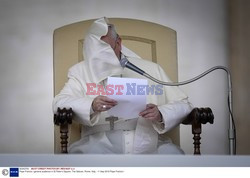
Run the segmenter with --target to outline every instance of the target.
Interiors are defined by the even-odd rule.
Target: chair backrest
[[[135,52],[144,59],[152,61],[161,65],[172,81],[177,81],[178,77],[177,58],[177,53],[176,32],[170,28],[157,24],[140,20],[117,18],[110,18],[110,23],[114,24],[118,33],[121,37],[124,45]],[[89,20],[67,25],[57,29],[54,31],[53,42],[53,47],[54,91],[54,95],[57,95],[63,87],[67,79],[67,73],[69,68],[80,61],[84,60],[82,50],[84,37],[90,26],[94,20]],[[80,138],[80,126],[76,123],[71,124],[69,143],[72,143]],[[60,153],[60,132],[58,126],[55,126],[55,131],[54,135],[55,143],[54,147],[55,153]],[[179,135],[179,127],[178,127],[167,134],[175,144],[179,145],[180,140]]]

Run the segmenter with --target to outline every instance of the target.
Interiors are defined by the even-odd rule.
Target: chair
[[[141,57],[152,61],[161,65],[172,81],[177,81],[178,78],[176,32],[168,27],[153,23],[139,20],[115,18],[110,18],[110,22],[116,26],[117,31],[121,37],[124,45],[137,53]],[[57,29],[54,32],[53,40],[54,84],[54,95],[58,94],[67,80],[67,73],[69,68],[75,64],[83,60],[82,48],[83,46],[84,37],[93,21],[93,19],[67,25]],[[67,148],[68,144],[80,139],[80,124],[76,123],[73,118],[74,116],[72,109],[58,108],[57,112],[54,116],[54,121],[55,125],[54,134],[55,145],[54,149],[55,153],[67,153]],[[192,125],[192,132],[194,135],[194,154],[200,154],[200,144],[201,124],[212,123],[214,118],[211,108],[195,108],[183,122],[183,124]],[[162,136],[169,136],[176,145],[180,145],[180,139],[179,126]]]

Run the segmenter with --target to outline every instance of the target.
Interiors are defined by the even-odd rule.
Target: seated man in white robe
[[[113,128],[110,128],[110,123],[106,120],[109,116],[107,111],[117,105],[117,101],[111,99],[107,96],[87,95],[87,83],[94,83],[105,87],[107,84],[107,78],[111,76],[129,78],[145,78],[130,70],[122,68],[119,61],[124,55],[134,64],[139,66],[146,71],[152,76],[162,81],[169,82],[169,79],[161,67],[157,64],[144,60],[128,49],[121,44],[121,40],[113,25],[108,23],[107,18],[100,18],[93,23],[84,41],[84,61],[77,64],[70,68],[68,75],[68,81],[62,90],[55,98],[53,102],[54,113],[60,107],[72,108],[75,114],[75,118],[82,126],[81,139],[69,146],[69,153],[100,154],[98,153],[111,154],[182,154],[185,153],[177,146],[172,143],[170,139],[161,140],[159,135],[167,132],[179,125],[182,121],[190,112],[192,108],[186,95],[177,87],[162,87],[163,91],[162,95],[147,95],[147,107],[139,113],[138,118],[128,120],[121,118],[116,119],[113,124]],[[156,84],[148,79],[148,85],[154,85]]]

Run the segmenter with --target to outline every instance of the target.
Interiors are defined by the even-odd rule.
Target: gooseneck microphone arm
[[[236,153],[236,130],[234,121],[233,117],[232,100],[232,87],[231,76],[230,72],[227,67],[221,66],[217,66],[213,67],[199,75],[191,79],[185,81],[179,82],[164,82],[157,79],[153,77],[147,73],[131,63],[130,63],[126,57],[123,57],[120,61],[120,63],[123,68],[125,67],[130,69],[134,71],[159,84],[169,86],[179,86],[188,84],[193,82],[205,76],[211,72],[219,69],[223,70],[227,73],[228,81],[228,97],[229,117],[229,128],[228,132],[229,146],[229,154],[231,155],[235,155]]]

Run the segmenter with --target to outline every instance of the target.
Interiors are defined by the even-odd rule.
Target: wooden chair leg
[[[194,146],[194,155],[200,155],[200,142],[201,136],[200,138],[201,130],[202,130],[201,123],[193,123],[192,126],[192,134],[194,135],[193,140],[194,138],[194,144],[193,142]]]
[[[68,153],[67,147],[68,145],[68,123],[60,125],[60,129],[61,137],[60,135],[61,141],[61,153]]]

